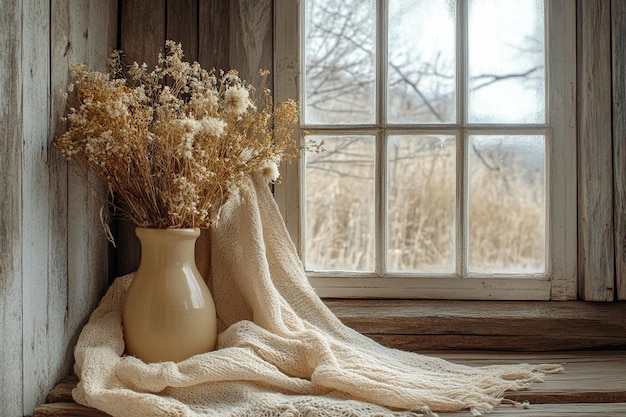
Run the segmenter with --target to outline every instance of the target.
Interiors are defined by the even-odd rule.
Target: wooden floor
[[[536,384],[530,390],[508,394],[506,398],[519,402],[529,401],[529,408],[503,404],[492,412],[490,416],[523,417],[579,417],[588,416],[611,417],[626,417],[626,351],[599,351],[593,352],[542,353],[450,352],[441,352],[427,353],[456,362],[478,366],[491,364],[528,362],[529,363],[564,363],[566,372],[562,374],[547,376],[545,382]],[[71,392],[78,379],[69,376],[48,394],[48,403],[40,406],[33,412],[33,417],[55,416],[62,417],[70,416],[103,417],[108,415],[99,411],[81,406],[72,401]],[[441,413],[439,417],[459,417],[470,416],[469,411],[459,413]]]

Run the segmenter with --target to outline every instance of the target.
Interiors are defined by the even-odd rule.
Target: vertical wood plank
[[[24,268],[23,373],[23,414],[30,414],[35,406],[42,402],[49,389],[71,370],[73,345],[80,328],[102,295],[108,282],[106,241],[98,220],[98,212],[93,203],[93,191],[87,192],[83,178],[73,173],[67,176],[67,164],[58,151],[52,147],[53,136],[65,127],[57,124],[59,116],[65,113],[65,104],[58,93],[67,86],[69,64],[78,60],[92,65],[96,60],[103,69],[109,49],[114,46],[117,4],[115,0],[100,2],[90,9],[86,2],[59,1],[49,5],[44,2],[32,2],[24,13],[24,33],[39,41],[24,42],[23,58],[25,67],[24,86],[24,163],[23,202],[25,238],[23,248]],[[68,206],[71,218],[68,226]],[[73,255],[68,258],[68,247]],[[66,191],[69,181],[71,192]]]
[[[274,70],[273,74],[274,98],[277,103],[290,99],[299,100],[298,96],[300,75],[299,51],[300,47],[300,35],[299,2],[297,8],[287,5],[293,0],[275,0],[274,5],[276,21],[285,22],[277,27],[284,32],[275,34],[274,43]],[[299,251],[301,250],[300,209],[300,174],[301,161],[295,161],[290,164],[284,164],[280,167],[282,183],[274,187],[274,195],[283,215],[286,226]],[[300,136],[299,128],[294,133],[296,138]]]
[[[617,298],[621,300],[626,300],[626,0],[612,0],[611,7],[613,95],[613,111],[612,115],[613,121],[614,203],[615,246]]]
[[[273,70],[272,46],[273,42],[272,16],[272,0],[249,1],[245,0],[231,0],[230,5],[230,40],[229,44],[230,58],[229,63],[231,68],[237,69],[243,79],[257,88],[262,85],[262,80],[258,73],[260,69]],[[271,84],[265,86],[272,88]]]
[[[613,172],[611,117],[611,58],[610,27],[611,19],[610,2],[603,1],[595,2],[577,0],[577,16],[578,24],[577,37],[578,55],[577,59],[578,75],[577,85],[578,97],[578,170],[579,218],[578,222],[579,258],[579,295],[582,299],[592,301],[612,301],[614,297],[614,247],[613,218],[613,189],[606,184],[612,184]]]
[[[578,294],[577,275],[577,213],[576,132],[576,18],[575,0],[552,0],[546,3],[547,13],[550,19],[547,36],[549,57],[548,67],[550,84],[548,103],[552,128],[551,137],[555,139],[548,142],[550,166],[549,184],[550,200],[550,220],[549,224],[551,240],[549,247],[551,283],[551,300],[575,300]]]
[[[147,63],[150,69],[156,64],[158,55],[163,48],[166,37],[166,0],[121,0],[121,7],[120,24],[121,28],[120,39],[121,49],[125,51],[129,63],[134,61]],[[116,221],[114,228],[115,238],[117,246],[114,252],[115,262],[115,275],[120,276],[136,270],[139,264],[140,256],[140,244],[134,233],[135,226],[131,222],[125,221]]]
[[[163,48],[166,39],[165,34],[165,28],[166,4],[165,0],[120,0],[122,5],[121,10],[120,22],[121,26],[121,49],[125,51],[129,63],[135,61],[140,62],[146,62],[150,68],[155,65],[159,53]]]
[[[55,339],[56,344],[48,349],[56,354],[49,357],[49,368],[55,370],[57,374],[54,378],[57,382],[63,375],[69,374],[73,360],[71,353],[73,344],[69,336],[66,324],[68,307],[68,190],[68,167],[65,159],[52,143],[55,136],[62,133],[66,128],[66,123],[61,120],[66,111],[66,101],[61,93],[65,90],[69,80],[68,69],[72,46],[69,42],[68,34],[71,27],[69,21],[69,1],[56,1],[50,4],[50,58],[51,62],[50,85],[50,120],[48,153],[49,169],[49,235],[48,240],[49,254],[49,275],[56,278],[48,280],[48,300],[47,304],[49,333],[60,336]]]
[[[0,333],[2,341],[0,352],[0,416],[19,416],[23,414],[22,384],[22,331],[21,248],[22,244],[21,217],[21,161],[22,157],[21,102],[21,52],[22,1],[0,0],[0,45],[2,49],[3,57],[0,61],[0,168],[4,178],[0,187],[0,199],[2,206],[0,213]]]
[[[85,175],[77,171],[74,165],[70,162],[68,174],[68,272],[67,315],[66,324],[68,335],[73,341],[106,288],[108,281],[108,244],[99,219],[99,211],[106,203],[106,191],[93,174]],[[109,0],[98,2],[92,2],[88,0],[69,0],[69,27],[68,38],[72,46],[66,58],[65,66],[74,62],[83,62],[92,70],[106,71],[108,54],[115,48],[116,40],[109,27],[116,24],[116,0]]]
[[[168,1],[166,13],[166,39],[181,43],[187,61],[198,61],[198,0],[179,0],[177,1]]]
[[[49,56],[49,6],[44,2],[28,1],[23,3],[22,14],[22,64],[23,146],[22,169],[22,233],[23,349],[23,414],[28,415],[45,397],[47,390],[52,387],[55,381],[49,381],[48,360],[50,356],[49,345],[60,345],[58,341],[63,335],[49,334],[48,329],[47,305],[48,295],[48,281],[59,278],[48,275],[49,211],[48,205],[49,195],[49,178],[47,162],[49,109],[48,105],[50,61]]]
[[[70,371],[73,339],[102,294],[106,284],[106,243],[101,231],[96,235],[93,227],[77,227],[73,235],[82,237],[81,244],[72,246],[67,230],[68,200],[73,197],[67,193],[67,164],[50,145],[57,128],[56,117],[66,111],[58,99],[57,90],[66,88],[68,63],[77,60],[88,62],[90,56],[103,63],[112,43],[102,40],[115,33],[116,0],[100,2],[91,9],[91,22],[84,18],[87,2],[61,0],[51,3],[40,1],[22,1],[16,2],[1,0],[3,13],[0,18],[0,41],[5,55],[0,66],[0,136],[2,140],[0,167],[5,174],[5,183],[0,189],[3,206],[0,216],[0,331],[3,343],[0,355],[0,414],[7,416],[29,415],[58,379]],[[71,207],[72,224],[89,221],[97,225],[97,214],[80,193],[73,196],[78,203]],[[72,260],[82,258],[96,259],[74,268],[81,273],[68,274]],[[73,48],[91,35],[93,40],[88,48]],[[85,285],[69,289],[68,282],[79,282],[78,277]],[[69,300],[86,307],[72,310]],[[74,251],[68,261],[68,244]],[[92,36],[97,32],[108,34],[104,37]]]
[[[229,17],[230,1],[214,0],[201,0],[199,4],[198,12],[199,16],[198,37],[198,61],[203,68],[208,69],[212,68],[225,69],[229,69],[229,44],[230,32]]]

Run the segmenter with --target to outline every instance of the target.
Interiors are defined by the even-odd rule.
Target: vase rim
[[[139,237],[144,236],[150,234],[168,234],[173,236],[188,237],[198,237],[200,234],[200,228],[167,228],[165,229],[157,228],[135,227],[135,234]]]

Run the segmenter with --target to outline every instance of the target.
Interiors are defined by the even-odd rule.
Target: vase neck
[[[141,260],[140,269],[146,265],[157,266],[182,265],[187,264],[195,266],[195,242],[200,233],[199,229],[160,229],[136,228],[135,232],[141,243]]]

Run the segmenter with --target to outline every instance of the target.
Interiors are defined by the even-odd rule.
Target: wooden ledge
[[[626,302],[598,303],[575,301],[560,302],[494,301],[373,300],[326,299],[325,303],[345,324],[364,334],[389,346],[411,351],[442,350],[554,351],[600,349],[617,349],[626,347]]]
[[[526,409],[503,404],[489,416],[546,417],[566,417],[581,416],[623,417],[626,413],[626,351],[612,351],[608,352],[590,352],[524,353],[484,352],[433,352],[429,354],[455,362],[475,366],[516,363],[563,363],[566,371],[562,374],[546,375],[544,383],[536,383],[529,390],[509,393],[505,397],[517,402],[529,401],[530,407]],[[39,406],[31,417],[64,417],[68,416],[97,417],[107,417],[106,413],[76,404],[71,397],[71,390],[76,386],[77,380],[76,376],[70,376],[50,392],[47,404]],[[469,412],[440,413],[440,417],[462,417],[469,416]]]

